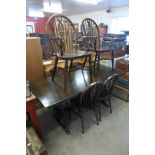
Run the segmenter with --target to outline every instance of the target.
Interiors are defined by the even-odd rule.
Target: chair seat
[[[49,75],[52,70],[54,70],[54,60],[47,60],[49,61],[45,61],[43,62],[44,70],[46,76]],[[59,60],[57,66],[59,68],[64,69],[65,63],[65,61],[63,60]]]

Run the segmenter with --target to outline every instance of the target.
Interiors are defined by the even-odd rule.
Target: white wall
[[[68,16],[69,20],[70,18],[73,23],[78,23],[79,25],[79,29],[81,24],[81,23],[84,18],[91,18],[98,24],[103,23],[107,25],[108,25],[108,31],[110,34],[111,30],[111,23],[113,18],[122,17],[128,17],[129,15],[129,8],[128,6],[124,6],[124,7],[113,8],[111,9],[112,11],[113,12],[108,14],[106,11],[107,10],[104,10],[92,12],[85,13],[73,15]]]

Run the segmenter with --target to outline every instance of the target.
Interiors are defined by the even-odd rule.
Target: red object
[[[29,100],[31,101],[27,101],[26,104],[26,112],[30,117],[35,130],[39,137],[41,138],[41,135],[40,130],[38,117],[36,112],[35,101],[36,100]]]
[[[34,22],[35,28],[35,32],[38,33],[46,33],[46,23],[48,19],[49,18],[36,18],[28,16],[26,16],[26,22]]]

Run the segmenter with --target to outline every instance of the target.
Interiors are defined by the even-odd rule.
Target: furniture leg
[[[69,74],[72,68],[73,62],[73,61],[72,59],[70,62],[69,70]]]
[[[95,114],[97,123],[98,126],[99,124],[99,122],[97,109],[94,110]]]
[[[112,66],[112,71],[114,68],[114,51],[112,51],[112,60],[111,58]]]
[[[69,107],[68,110],[69,116],[68,114],[68,119],[71,120],[71,107]]]
[[[67,84],[68,74],[68,60],[65,60],[65,64],[64,73],[64,85],[66,88]]]
[[[54,81],[54,77],[57,69],[58,58],[56,56],[55,60],[54,69],[52,79],[52,81]]]
[[[40,130],[38,117],[36,112],[35,101],[36,100],[30,100],[32,101],[27,101],[26,106],[26,111],[29,115],[30,117],[35,130],[39,137],[41,138],[41,135]]]
[[[83,70],[84,69],[87,59],[87,58],[86,56],[83,64],[82,69]]]
[[[98,55],[98,59],[97,62],[98,60],[97,65],[97,71],[99,71],[100,65],[100,53],[96,54]]]
[[[89,57],[89,64],[90,76],[90,80],[92,83],[92,73],[91,60],[91,54]]]
[[[99,121],[101,121],[101,107],[99,103]]]
[[[108,100],[109,101],[110,113],[112,113],[111,102],[111,95]]]
[[[94,69],[96,64],[97,60],[96,62],[97,58],[97,51],[95,57],[94,67]]]
[[[82,135],[84,132],[84,113],[85,112],[81,111],[81,119],[82,131]]]
[[[56,109],[57,111],[56,115],[54,117],[57,122],[63,129],[66,133],[68,136],[70,134],[70,130],[68,128],[65,123],[64,114],[64,110],[61,105],[60,107]]]

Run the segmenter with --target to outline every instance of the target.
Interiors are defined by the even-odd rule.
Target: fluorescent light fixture
[[[44,2],[43,4],[43,8],[44,12],[58,13],[62,13],[62,6],[60,2],[55,1],[51,2],[53,1],[49,2]]]
[[[87,3],[97,5],[99,1],[100,2],[102,1],[100,0],[75,0],[83,3]]]
[[[44,17],[44,15],[42,11],[39,11],[29,10],[29,16],[34,17]]]

